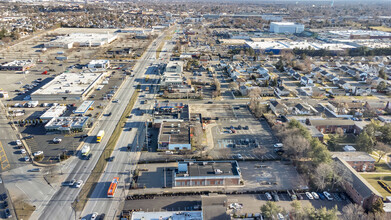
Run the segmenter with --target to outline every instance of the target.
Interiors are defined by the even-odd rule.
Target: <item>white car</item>
[[[243,159],[242,155],[240,154],[238,154],[236,155],[237,159]]]
[[[26,152],[26,150],[25,149],[21,149],[21,154],[25,154]]]
[[[27,156],[25,156],[24,159],[26,162],[30,160],[31,159]]]
[[[333,198],[330,193],[329,193],[326,191],[323,192],[323,193],[328,200],[331,201],[333,200]]]
[[[83,180],[80,180],[76,182],[75,185],[76,188],[80,188],[83,184],[84,183]]]
[[[313,200],[313,195],[312,197],[311,193],[307,192],[305,193],[307,197],[309,200]]]
[[[270,193],[266,192],[265,195],[270,202],[272,199],[272,197]]]
[[[319,199],[319,195],[315,192],[313,192],[311,193],[314,199],[317,200]]]
[[[33,152],[33,156],[38,156],[43,154],[43,151],[38,151],[34,153]]]
[[[17,146],[22,146],[22,142],[20,140],[16,140],[15,142]]]
[[[52,141],[54,142],[52,143],[59,143],[63,140],[61,139],[56,137],[55,138],[54,137]]]
[[[92,213],[91,218],[91,220],[95,220],[97,218],[98,214],[99,213],[96,212]]]

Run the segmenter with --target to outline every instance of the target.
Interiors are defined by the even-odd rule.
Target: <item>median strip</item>
[[[122,126],[127,120],[126,116],[130,114],[137,99],[138,95],[138,90],[140,86],[137,86],[130,100],[116,126],[113,132],[98,161],[87,180],[76,199],[72,204],[75,211],[82,211],[86,204],[96,185],[105,169],[107,162],[107,157],[112,153],[121,134],[123,129]]]

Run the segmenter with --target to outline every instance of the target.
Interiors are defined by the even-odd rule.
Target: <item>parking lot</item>
[[[201,195],[187,195],[186,197],[182,196],[168,196],[154,197],[152,203],[150,199],[132,200],[126,200],[124,205],[123,210],[130,210],[139,209],[143,211],[182,211],[197,210],[201,205]],[[233,203],[237,203],[242,204],[242,208],[237,210],[231,209],[227,209],[228,213],[236,212],[237,214],[254,213],[260,213],[260,207],[268,201],[264,194],[243,194],[239,195],[227,195],[227,207]],[[326,207],[327,209],[331,209],[337,206],[339,212],[342,212],[343,207],[351,203],[349,200],[335,200],[331,201],[323,200],[309,200],[303,196],[303,200],[299,200],[304,208],[305,207],[311,204],[313,207],[318,208]],[[279,195],[280,201],[276,202],[277,205],[288,211],[292,209],[291,204],[292,201],[287,194],[282,193],[277,195]]]
[[[269,126],[266,121],[254,118],[248,109],[246,105],[225,105],[225,108],[220,108],[220,112],[207,111],[207,115],[212,118],[219,117],[216,121],[216,126],[213,126],[211,130],[213,138],[214,147],[214,151],[211,152],[212,157],[216,159],[242,159],[237,157],[239,155],[244,159],[253,159],[266,160],[275,159],[279,156],[272,149],[277,140],[273,135]]]

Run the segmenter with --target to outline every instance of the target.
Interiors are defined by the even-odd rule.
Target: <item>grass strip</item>
[[[97,163],[91,173],[91,174],[82,188],[79,194],[76,199],[72,204],[72,207],[77,211],[82,211],[86,204],[101,176],[105,169],[107,163],[107,159],[112,153],[121,134],[123,129],[123,125],[127,120],[126,116],[130,114],[137,99],[138,95],[138,90],[140,86],[138,86],[134,92],[131,98],[115,128]]]

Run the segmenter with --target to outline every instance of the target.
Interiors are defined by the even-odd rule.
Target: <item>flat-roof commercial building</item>
[[[87,67],[91,69],[97,68],[98,69],[102,68],[107,69],[109,66],[110,68],[110,61],[108,60],[92,60],[88,63]]]
[[[1,64],[0,67],[0,71],[24,71],[29,69],[35,65],[35,62],[31,60],[14,60],[14,61]]]
[[[47,132],[51,132],[56,131],[63,133],[80,132],[82,132],[85,128],[89,119],[89,117],[54,117],[45,125],[45,129]]]
[[[300,33],[304,31],[304,26],[305,25],[291,22],[271,22],[269,31],[275,33],[288,33],[292,34],[296,33]]]
[[[50,101],[59,100],[84,100],[93,89],[102,81],[107,74],[107,72],[94,72],[90,73],[63,73],[57,76],[51,81],[36,91],[31,94],[31,99],[34,100],[52,100]]]
[[[86,113],[89,108],[93,105],[94,101],[85,101],[73,112],[76,114],[82,114]]]
[[[183,61],[172,61],[167,64],[167,65],[164,72],[162,82],[161,80],[161,85],[163,86],[182,85],[183,81],[182,79],[183,65]]]
[[[53,106],[48,109],[45,113],[43,113],[40,117],[41,120],[46,121],[50,120],[55,117],[59,117],[68,109],[66,108],[68,107],[59,105],[57,106]]]
[[[240,185],[241,175],[238,163],[235,161],[185,161],[181,162],[178,162],[178,167],[177,171],[173,175],[173,187],[192,187],[215,186],[235,186]]]
[[[111,34],[109,33],[105,34],[87,33],[74,33],[64,36],[58,36],[55,40],[45,43],[44,46],[46,48],[64,48],[68,49],[74,47],[97,47],[102,46],[113,41],[117,39],[117,34]]]
[[[159,133],[158,138],[158,150],[191,150],[190,135],[190,131],[189,122],[162,122],[161,124]]]

